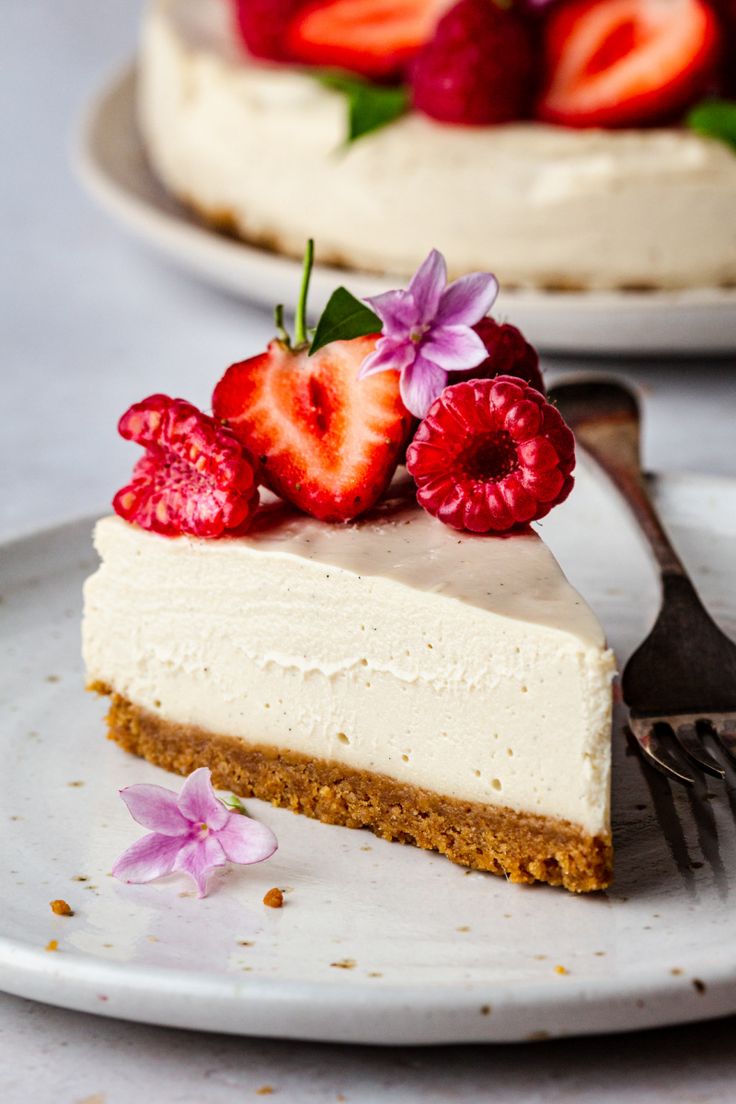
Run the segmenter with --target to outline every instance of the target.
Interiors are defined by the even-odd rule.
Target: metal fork
[[[627,502],[653,552],[661,573],[662,605],[652,631],[627,662],[622,675],[622,696],[630,711],[629,726],[646,758],[668,777],[691,784],[695,779],[687,772],[690,760],[708,774],[724,779],[725,769],[704,745],[703,736],[715,734],[729,755],[736,761],[736,646],[717,626],[704,607],[653,506],[640,466],[640,410],[635,394],[614,380],[592,380],[560,384],[550,389],[550,397],[573,430],[580,445],[599,463]],[[686,753],[686,760],[676,755],[677,745]]]

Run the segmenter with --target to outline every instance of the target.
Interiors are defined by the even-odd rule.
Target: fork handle
[[[640,454],[640,422],[638,404],[632,394],[626,391],[631,407],[605,416],[585,417],[566,416],[580,444],[593,456],[625,498],[658,563],[664,584],[674,577],[689,579],[685,568],[669,540],[650,497],[641,469]]]

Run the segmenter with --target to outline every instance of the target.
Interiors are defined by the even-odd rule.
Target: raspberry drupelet
[[[188,535],[203,538],[215,538],[226,532],[244,528],[251,520],[259,501],[254,459],[230,430],[186,401],[155,394],[134,405],[121,417],[118,427],[121,436],[142,445],[147,451],[135,466],[131,482],[115,494],[113,506],[116,513],[127,521],[166,536]]]
[[[499,376],[494,379],[463,382],[446,388],[430,408],[407,452],[407,467],[417,484],[417,500],[429,513],[455,529],[481,533],[509,531],[541,518],[569,495],[573,485],[572,472],[575,464],[574,437],[557,410],[535,388],[512,376]]]

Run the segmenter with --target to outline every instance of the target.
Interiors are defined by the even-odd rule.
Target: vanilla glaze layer
[[[168,188],[210,218],[232,225],[245,237],[300,257],[307,237],[316,238],[320,259],[380,272],[411,273],[433,246],[443,250],[453,275],[473,269],[494,270],[503,285],[601,288],[636,287],[690,287],[736,284],[736,155],[725,145],[676,128],[618,131],[578,130],[527,123],[478,128],[441,125],[415,112],[344,149],[346,107],[342,97],[295,68],[257,64],[236,44],[228,0],[152,0],[144,25],[140,62],[139,119],[152,164]]]
[[[89,680],[105,682],[134,703],[169,720],[378,772],[445,795],[568,819],[591,833],[608,833],[612,659],[594,615],[567,582],[550,552],[536,535],[497,539],[455,533],[400,497],[387,502],[365,522],[330,527],[276,505],[249,537],[214,541],[162,538],[112,517],[99,521],[94,539],[103,563],[85,585],[84,652]]]

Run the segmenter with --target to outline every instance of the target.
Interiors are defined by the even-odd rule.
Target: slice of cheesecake
[[[400,491],[363,520],[346,526],[326,526],[279,503],[262,510],[249,536],[210,541],[157,536],[112,516],[99,521],[94,538],[103,563],[85,585],[84,651],[90,687],[113,696],[108,719],[110,736],[128,750],[181,774],[206,764],[220,787],[272,801],[327,822],[371,829],[382,837],[440,851],[454,861],[525,883],[538,879],[581,892],[607,886],[611,872],[609,805],[612,657],[593,613],[568,583],[546,545],[535,534],[498,538],[459,533],[435,521]]]

